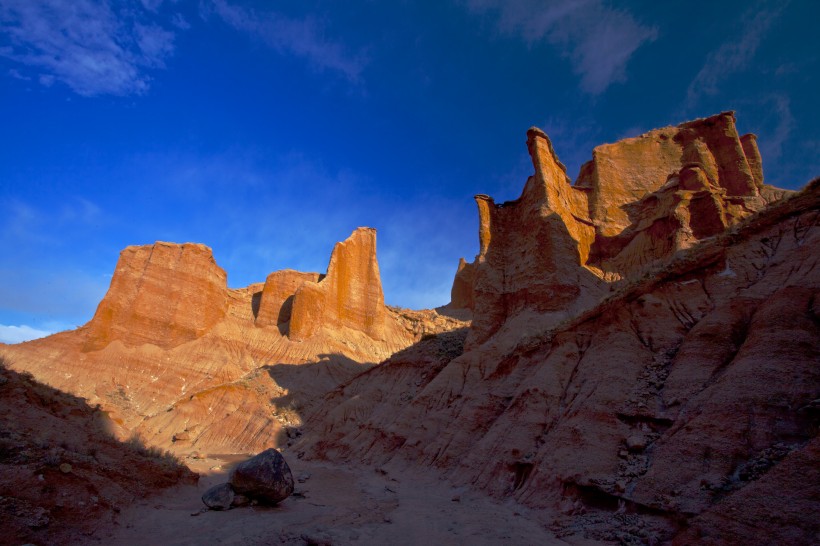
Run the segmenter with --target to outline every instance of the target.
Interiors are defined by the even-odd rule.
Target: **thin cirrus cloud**
[[[144,94],[150,87],[152,70],[165,68],[166,60],[173,56],[176,33],[190,28],[190,24],[177,12],[164,19],[160,12],[164,0],[0,0],[0,55],[18,64],[7,73],[12,77],[37,81],[47,87],[61,81],[79,95],[90,97],[104,95],[126,96]],[[367,60],[363,53],[350,54],[341,43],[325,38],[325,27],[312,17],[290,18],[273,11],[260,13],[223,0],[204,0],[200,7],[204,15],[214,14],[235,29],[259,38],[279,54],[292,56],[305,60],[316,69],[340,74],[352,83],[359,83]]]
[[[279,13],[271,11],[260,13],[223,0],[211,0],[209,4],[204,5],[203,15],[207,17],[210,13],[214,13],[229,25],[237,30],[247,33],[261,40],[278,53],[288,55],[293,55],[308,61],[313,67],[321,71],[325,70],[341,74],[352,83],[360,82],[362,72],[367,64],[367,57],[362,53],[350,54],[342,43],[325,38],[325,28],[321,23],[311,17],[301,18],[291,18]]]
[[[715,95],[719,93],[721,84],[731,75],[747,69],[754,57],[761,43],[771,26],[782,12],[786,4],[782,2],[770,9],[761,9],[758,2],[742,16],[738,34],[707,55],[705,63],[688,87],[686,103],[689,108],[695,107],[699,99],[704,95]]]
[[[148,14],[138,2],[120,3],[85,0],[0,0],[0,55],[34,71],[41,84],[48,86],[59,80],[81,96],[142,94],[149,88],[150,76],[146,73],[148,69],[164,68],[166,59],[174,52],[174,33],[148,19]],[[155,8],[160,4],[154,1],[151,6]]]
[[[626,81],[626,67],[629,60],[639,47],[656,39],[658,32],[656,28],[642,25],[627,11],[609,7],[601,0],[560,0],[546,3],[541,0],[467,0],[466,5],[471,11],[480,13],[489,12],[497,14],[499,29],[504,32],[517,35],[529,43],[545,40],[558,50],[562,56],[569,59],[574,72],[580,76],[579,88],[592,95],[600,95],[613,83]]]

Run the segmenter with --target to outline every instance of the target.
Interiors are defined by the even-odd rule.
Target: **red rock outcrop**
[[[55,387],[84,397],[108,411],[123,437],[136,430],[150,443],[183,454],[198,450],[219,453],[257,451],[289,441],[287,433],[302,425],[302,417],[326,392],[426,335],[462,326],[466,323],[428,311],[391,310],[384,306],[373,230],[362,228],[334,249],[327,276],[286,270],[274,272],[262,283],[235,290],[227,289],[225,272],[215,264],[210,249],[202,245],[161,243],[142,247],[130,247],[122,252],[110,288],[92,320],[83,327],[24,344],[0,347],[17,369],[26,370]],[[298,341],[288,338],[289,329]]]
[[[117,339],[128,347],[148,343],[165,348],[171,348],[202,336],[225,316],[228,305],[226,274],[214,261],[211,249],[201,244],[177,244],[159,242],[149,246],[131,246],[122,251],[113,276],[110,288],[87,327],[86,351],[99,350]]]
[[[258,311],[255,322],[256,326],[279,326],[282,331],[286,331],[291,319],[294,293],[305,283],[318,283],[322,275],[315,273],[305,273],[292,270],[282,270],[271,273],[267,278],[261,293]]]
[[[504,324],[519,316],[513,327],[555,324],[595,304],[610,289],[609,284],[637,278],[654,265],[670,259],[677,252],[724,231],[729,226],[788,193],[763,184],[762,164],[754,135],[738,136],[733,112],[648,132],[638,137],[596,147],[591,161],[583,165],[576,183],[572,185],[547,136],[537,128],[529,129],[527,144],[535,171],[517,200],[496,205],[487,195],[478,195],[480,253],[469,269],[460,265],[453,288],[457,306],[468,307],[468,294],[473,295],[475,315],[468,345],[486,341]],[[464,284],[472,278],[472,291]]]
[[[289,334],[291,339],[299,341],[309,338],[322,328],[333,329],[344,327],[362,331],[372,338],[382,340],[386,338],[386,311],[376,255],[376,231],[371,228],[358,228],[346,241],[337,243],[332,252],[327,274],[319,283],[305,283],[295,292]]]
[[[466,262],[465,258],[460,258],[456,274],[451,291],[451,296],[450,307],[457,309],[468,309],[472,310],[474,307],[474,296],[473,292],[475,283],[475,264]]]

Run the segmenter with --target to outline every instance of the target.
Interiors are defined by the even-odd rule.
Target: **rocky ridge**
[[[303,412],[324,393],[418,339],[428,331],[437,332],[465,324],[436,313],[389,309],[384,304],[377,259],[375,229],[361,228],[334,248],[326,275],[285,270],[271,273],[265,282],[238,289],[228,289],[225,272],[215,263],[211,250],[204,245],[163,243],[127,248],[121,253],[109,290],[89,323],[77,330],[18,345],[0,348],[16,369],[26,370],[56,388],[81,396],[109,411],[120,438],[137,431],[150,443],[181,454],[253,452],[286,443],[299,432]]]

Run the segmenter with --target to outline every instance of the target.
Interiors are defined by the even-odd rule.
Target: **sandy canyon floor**
[[[87,540],[92,543],[118,545],[151,544],[176,545],[201,544],[243,545],[272,544],[327,545],[364,544],[601,544],[577,537],[557,538],[540,520],[542,516],[514,503],[498,503],[481,494],[465,488],[452,487],[430,476],[393,470],[336,466],[291,458],[290,466],[298,483],[294,495],[274,507],[250,506],[224,511],[204,510],[200,497],[210,486],[226,481],[231,466],[239,458],[219,456],[185,461],[202,476],[198,485],[181,485],[135,503],[122,512],[113,526],[101,528]]]

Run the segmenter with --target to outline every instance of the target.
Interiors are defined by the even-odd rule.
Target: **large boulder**
[[[231,473],[229,482],[235,493],[241,494],[265,504],[276,504],[290,496],[294,489],[294,481],[291,471],[284,458],[276,449],[270,448],[249,459],[237,465]]]

